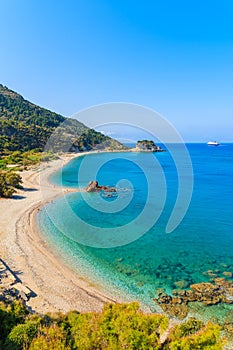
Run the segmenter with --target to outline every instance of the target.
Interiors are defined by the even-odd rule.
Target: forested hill
[[[108,147],[114,149],[120,149],[125,147],[120,143],[89,128],[76,120],[66,118],[58,114],[36,105],[26,100],[19,94],[0,84],[0,155],[6,155],[13,151],[19,151],[23,152],[31,150],[43,151],[48,140],[55,130],[57,137],[53,138],[51,147],[57,151],[81,151]]]

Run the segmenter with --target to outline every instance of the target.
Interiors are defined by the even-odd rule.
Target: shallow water
[[[194,177],[194,186],[192,198],[189,208],[181,224],[170,234],[165,233],[166,224],[176,200],[178,183],[177,170],[169,152],[152,154],[142,153],[124,153],[87,155],[91,166],[84,167],[82,172],[83,157],[75,159],[51,177],[52,182],[68,187],[82,187],[95,178],[93,168],[99,164],[104,164],[97,173],[97,180],[104,185],[117,186],[119,192],[111,198],[104,193],[87,194],[71,193],[48,204],[40,211],[37,218],[39,227],[45,239],[62,257],[67,264],[110,291],[114,290],[119,295],[124,295],[127,300],[136,299],[153,311],[159,310],[153,301],[157,289],[163,287],[169,293],[180,284],[187,288],[193,283],[212,280],[206,271],[212,270],[213,277],[224,277],[223,272],[233,272],[233,144],[227,144],[216,147],[209,147],[204,144],[187,144],[192,161]],[[212,319],[216,317],[233,319],[231,306],[220,305],[209,307],[207,312],[196,304],[193,312],[202,315],[203,319]],[[127,245],[116,246],[125,237],[130,240],[136,239]],[[157,222],[144,234],[155,216],[159,216]],[[136,220],[144,208],[147,215],[140,221]],[[111,241],[112,248],[95,248],[101,246],[106,246]],[[164,190],[163,173],[166,181],[166,194]],[[153,164],[152,156],[158,164]],[[111,212],[103,212],[104,208]],[[144,232],[141,236],[137,232]],[[124,179],[128,181],[118,182]],[[124,207],[119,206],[123,203]]]

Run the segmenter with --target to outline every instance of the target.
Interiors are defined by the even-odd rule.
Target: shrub
[[[22,181],[21,177],[20,175],[13,172],[8,171],[0,170],[0,197],[11,197],[16,190],[16,188],[20,188]]]
[[[38,332],[39,323],[35,321],[29,321],[23,324],[19,324],[13,328],[9,334],[5,343],[5,349],[8,350],[19,350],[26,346],[30,345],[31,342]]]
[[[29,347],[29,350],[67,350],[71,349],[67,341],[67,333],[56,324],[51,325],[53,326],[47,327],[41,327],[37,336],[37,337],[34,338]]]
[[[136,349],[160,349],[160,342],[159,338],[161,333],[168,327],[168,320],[166,316],[159,315],[145,314],[139,311],[139,307],[138,303],[132,303],[130,304],[106,304],[102,312],[98,314],[98,313],[73,315],[68,318],[71,325],[71,333],[73,337],[75,349],[81,349],[85,350],[94,349],[109,349],[113,350],[122,349],[127,349],[131,350]]]
[[[213,324],[209,322],[205,326],[201,325],[200,321],[194,322],[193,320],[180,325],[176,326],[171,333],[167,342],[166,343],[165,349],[174,350],[194,350],[192,349],[221,350],[224,344],[224,340],[220,338],[220,326]],[[194,327],[191,326],[194,325]]]

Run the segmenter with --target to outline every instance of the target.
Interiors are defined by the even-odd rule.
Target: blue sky
[[[96,104],[121,101],[140,104],[156,110],[171,122],[186,141],[205,141],[216,139],[221,142],[233,140],[233,4],[232,0],[210,1],[182,1],[160,0],[149,1],[109,0],[31,1],[1,0],[0,5],[0,26],[1,40],[0,63],[0,82],[8,87],[21,93],[25,98],[66,116],[70,116],[82,109]]]

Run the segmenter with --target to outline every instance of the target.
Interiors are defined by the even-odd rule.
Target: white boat
[[[216,141],[209,141],[207,144],[211,146],[219,146],[220,144]]]

